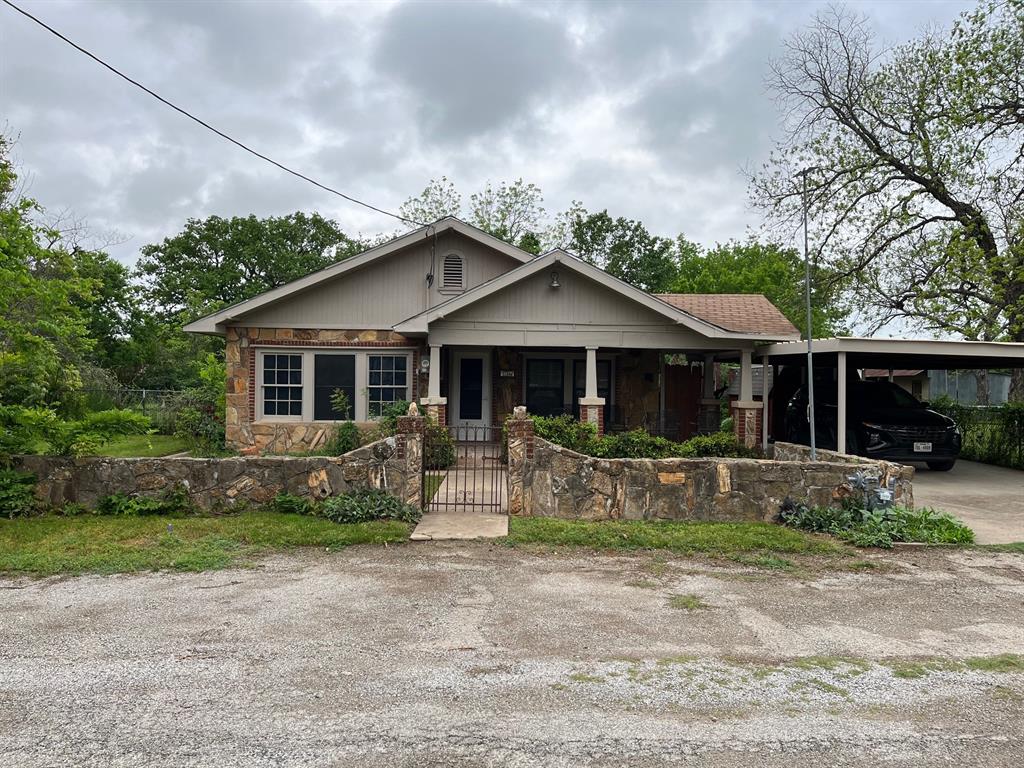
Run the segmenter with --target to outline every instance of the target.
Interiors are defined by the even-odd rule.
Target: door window
[[[460,359],[459,383],[459,410],[458,419],[463,420],[480,420],[482,416],[483,384],[483,359],[476,357],[465,357]]]

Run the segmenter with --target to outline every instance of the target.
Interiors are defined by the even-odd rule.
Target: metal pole
[[[809,255],[807,185],[807,175],[814,169],[808,168],[801,171],[802,183],[802,200],[804,239],[806,322],[807,348],[808,394],[808,414],[811,461],[817,460],[815,420],[814,383],[812,329],[811,282],[811,273]]]

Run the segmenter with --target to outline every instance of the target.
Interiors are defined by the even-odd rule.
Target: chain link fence
[[[187,404],[184,390],[119,388],[88,388],[79,391],[83,407],[89,411],[99,411],[113,409],[125,409],[135,411],[150,418],[155,429],[164,434],[172,434],[178,412]]]
[[[963,436],[961,458],[995,465],[1024,469],[1024,403],[1017,402],[996,406],[964,406],[944,396],[932,401],[931,407],[953,418],[961,429]]]

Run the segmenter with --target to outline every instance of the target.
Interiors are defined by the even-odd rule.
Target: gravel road
[[[1024,654],[1024,556],[969,550],[915,550],[868,557],[870,566],[836,572],[810,561],[795,572],[774,572],[645,554],[617,556],[541,553],[479,543],[428,543],[270,558],[249,569],[208,573],[0,580],[0,764],[9,768],[52,766],[579,766],[1020,766],[1024,761],[1024,673],[982,671],[961,665],[910,666],[929,659]],[[677,595],[693,596],[694,609],[671,607]]]

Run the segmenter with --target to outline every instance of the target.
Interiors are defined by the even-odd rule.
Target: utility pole
[[[807,416],[809,424],[810,452],[812,462],[817,459],[815,417],[812,317],[811,288],[811,271],[809,253],[808,218],[808,196],[807,179],[808,175],[818,169],[813,167],[807,167],[798,174],[802,179],[803,242],[804,250],[805,272],[806,329],[807,349],[807,377],[808,409]],[[838,418],[844,418],[841,413]]]

